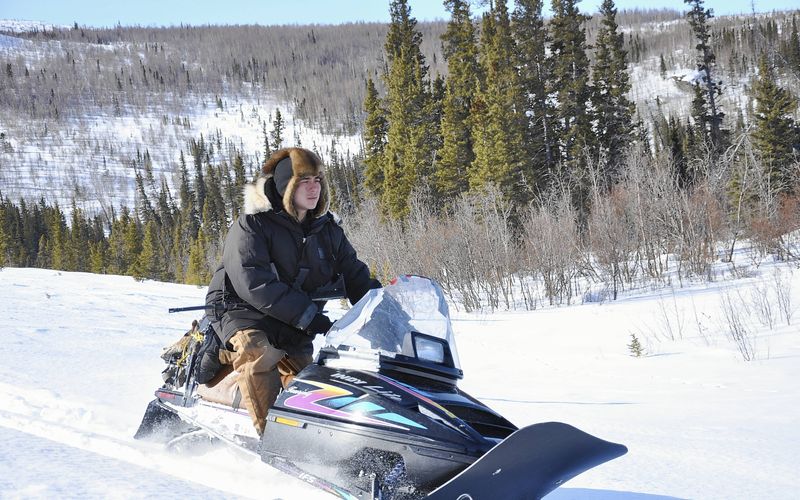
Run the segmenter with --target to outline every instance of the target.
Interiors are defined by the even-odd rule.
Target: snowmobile
[[[259,438],[245,409],[237,407],[235,385],[235,372],[203,385],[193,380],[192,369],[202,342],[197,334],[189,336],[188,348],[171,353],[172,363],[165,372],[165,383],[147,409],[136,438],[162,437],[170,446],[200,437],[226,442],[258,457],[270,465],[343,499],[420,499],[541,498],[571,478],[591,468],[627,453],[626,446],[605,441],[564,423],[546,422],[519,428],[456,386],[463,377],[444,294],[435,281],[417,276],[401,276],[383,288],[372,290],[334,323],[313,363],[301,371],[278,397],[269,412],[263,437]],[[213,335],[206,324],[194,328]],[[176,359],[184,364],[176,369]]]

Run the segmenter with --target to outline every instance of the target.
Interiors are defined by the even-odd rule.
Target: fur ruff
[[[265,193],[265,186],[267,177],[260,176],[255,182],[245,184],[244,189],[244,213],[250,215],[270,210],[273,207]]]

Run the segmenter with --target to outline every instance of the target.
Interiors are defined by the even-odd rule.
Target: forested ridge
[[[327,159],[336,210],[341,212],[360,254],[382,278],[406,271],[434,276],[467,307],[527,307],[574,300],[599,286],[614,298],[620,290],[693,278],[715,279],[714,262],[729,261],[740,240],[749,240],[753,257],[797,258],[800,171],[797,91],[800,86],[800,47],[797,12],[717,18],[698,0],[686,1],[686,13],[666,10],[619,12],[609,0],[590,18],[571,0],[552,0],[553,18],[542,18],[542,1],[494,2],[484,14],[475,16],[466,0],[445,0],[451,19],[441,23],[418,23],[404,0],[393,0],[390,25],[189,27],[88,29],[80,27],[15,34],[15,39],[46,48],[39,62],[7,50],[0,105],[3,115],[57,127],[93,109],[120,116],[157,108],[167,122],[187,113],[182,102],[198,96],[221,111],[240,98],[276,94],[297,119],[330,133],[331,145],[312,144]],[[135,207],[105,205],[102,212],[55,205],[47,199],[0,199],[0,264],[128,274],[138,277],[205,284],[218,258],[227,225],[239,214],[241,188],[270,151],[299,141],[284,134],[285,120],[278,109],[259,124],[263,143],[255,152],[220,135],[193,137],[175,146],[172,173],[154,170],[148,147],[128,159],[134,173]],[[359,135],[361,147],[355,151],[337,146],[337,136]],[[13,158],[14,140],[3,134],[3,169]],[[642,74],[657,84],[645,98]]]

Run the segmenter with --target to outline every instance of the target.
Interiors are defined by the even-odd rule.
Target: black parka
[[[311,294],[342,277],[347,297],[354,304],[371,288],[380,287],[380,283],[370,278],[368,267],[357,258],[356,252],[347,239],[341,227],[329,211],[315,219],[309,214],[302,224],[283,210],[272,208],[283,206],[271,178],[262,179],[254,186],[270,201],[258,212],[241,214],[228,231],[225,242],[222,261],[209,286],[206,302],[210,305],[223,299],[225,303],[239,306],[222,314],[217,332],[223,342],[227,342],[239,329],[256,328],[266,331],[271,344],[292,354],[311,353],[313,338],[304,331],[324,303],[311,301]]]

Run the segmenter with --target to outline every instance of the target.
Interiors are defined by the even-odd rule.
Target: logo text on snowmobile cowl
[[[398,402],[402,401],[402,397],[394,392],[386,389],[379,385],[366,385],[368,382],[352,376],[340,373],[333,373],[330,377],[349,383],[360,386],[360,388],[366,389],[376,393],[383,397],[385,397]]]

